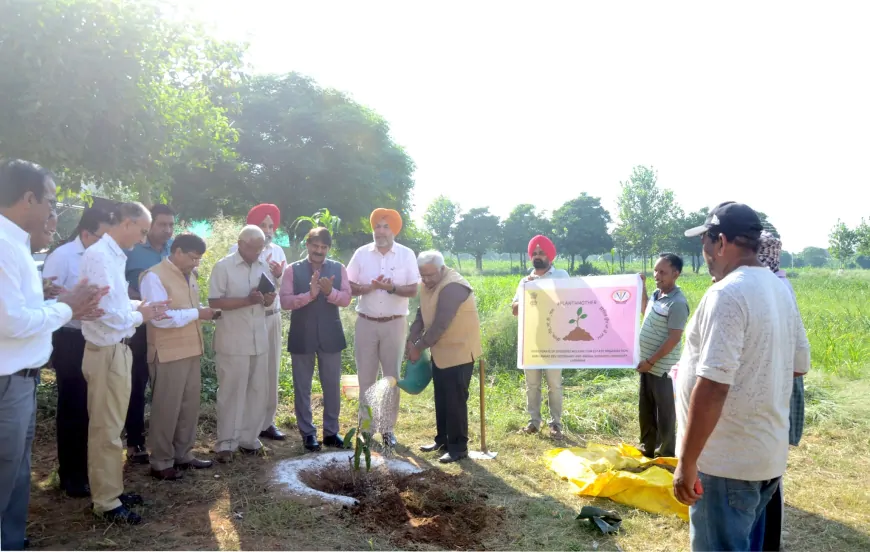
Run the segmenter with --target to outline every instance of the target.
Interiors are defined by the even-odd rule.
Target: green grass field
[[[63,498],[56,488],[51,381],[42,388],[40,419],[34,451],[35,488],[29,533],[36,547],[75,549],[200,549],[393,549],[401,546],[394,533],[361,525],[353,516],[326,508],[313,508],[285,499],[268,480],[269,470],[275,461],[304,454],[293,428],[292,385],[285,365],[279,420],[291,435],[286,443],[274,445],[268,458],[248,458],[186,477],[182,482],[157,482],[147,477],[147,468],[128,466],[124,475],[130,489],[144,493],[149,500],[140,512],[150,522],[138,529],[107,527],[87,513],[87,502]],[[434,415],[431,387],[418,396],[403,395],[397,434],[402,445],[397,453],[432,468],[463,475],[468,485],[486,492],[487,502],[502,519],[478,536],[486,549],[607,550],[687,550],[688,525],[676,518],[652,515],[607,501],[578,497],[543,464],[543,453],[555,445],[543,435],[529,437],[516,434],[526,422],[523,376],[515,369],[516,323],[508,308],[518,280],[518,275],[468,275],[477,294],[490,373],[487,378],[487,444],[500,455],[492,462],[464,462],[444,468],[416,449],[433,437]],[[870,480],[865,463],[870,451],[870,380],[870,279],[862,272],[799,271],[791,276],[812,347],[812,372],[807,378],[807,425],[801,446],[792,449],[785,479],[787,510],[785,543],[788,550],[870,550]],[[636,405],[637,377],[633,371],[565,371],[564,423],[570,445],[591,442],[636,444],[637,435]],[[620,535],[606,538],[574,520],[577,510],[589,503],[620,511],[625,521]],[[213,405],[204,403],[198,452],[205,457],[214,438],[215,421]],[[679,281],[693,308],[709,285],[709,275],[686,275]],[[474,377],[469,405],[471,448],[479,448],[478,379]],[[356,401],[346,399],[342,412],[343,431],[355,424]],[[349,308],[343,315],[351,337],[353,315]],[[213,393],[206,364],[205,399]],[[347,351],[345,370],[352,372],[352,351]],[[412,548],[433,549],[433,544],[419,543]]]

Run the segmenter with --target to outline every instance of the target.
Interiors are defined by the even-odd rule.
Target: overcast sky
[[[631,3],[627,2],[304,2],[276,0],[183,0],[222,37],[251,42],[246,60],[256,72],[300,72],[376,110],[390,123],[393,139],[405,148],[417,165],[413,200],[417,219],[436,195],[445,194],[466,209],[483,206],[504,217],[518,203],[531,203],[549,211],[584,191],[600,197],[615,219],[619,182],[627,179],[634,165],[652,165],[658,172],[660,186],[671,189],[687,212],[728,200],[742,201],[768,214],[781,233],[787,250],[827,245],[827,234],[839,218],[853,226],[870,213],[867,162],[870,151],[870,93],[868,9],[858,2]]]

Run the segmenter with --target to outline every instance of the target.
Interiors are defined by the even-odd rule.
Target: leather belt
[[[72,333],[81,334],[82,330],[80,329],[69,327],[64,326],[59,329],[60,332],[67,333]]]
[[[361,313],[357,313],[359,317],[369,321],[381,323],[389,322],[403,317],[403,315],[396,315],[385,317],[381,317],[379,318],[375,317],[371,317]]]
[[[19,376],[25,378],[32,378],[36,379],[38,377],[40,369],[36,368],[30,368],[28,369],[23,369],[16,372],[13,375]]]
[[[279,312],[281,312],[277,310],[273,310],[269,311],[266,311],[265,316],[268,317],[278,313]]]

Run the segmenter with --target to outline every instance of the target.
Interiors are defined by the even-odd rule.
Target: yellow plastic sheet
[[[550,469],[573,485],[578,495],[607,498],[616,502],[657,514],[674,514],[688,522],[688,507],[677,501],[673,493],[673,474],[658,465],[677,466],[677,458],[662,458],[653,459],[645,458],[637,448],[624,444],[613,446],[589,443],[586,448],[558,448],[547,451],[546,458]],[[624,469],[635,470],[645,466],[650,466],[638,474]]]

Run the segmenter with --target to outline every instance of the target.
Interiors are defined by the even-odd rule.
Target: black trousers
[[[145,446],[145,425],[144,416],[146,399],[145,395],[149,377],[149,369],[147,359],[147,348],[146,325],[142,324],[137,329],[129,344],[132,355],[132,370],[131,393],[125,424],[127,447]]]
[[[59,467],[58,471],[61,487],[72,486],[80,486],[88,483],[87,459],[88,443],[88,430],[87,385],[82,372],[82,364],[85,347],[85,341],[80,330],[61,328],[52,335],[53,348],[51,361],[56,373],[57,391],[56,433]]]
[[[433,380],[437,434],[434,441],[440,445],[446,445],[448,453],[455,455],[467,452],[468,432],[468,419],[467,402],[469,395],[469,388],[474,366],[473,362],[443,369],[436,366],[433,358]]]
[[[640,373],[639,403],[640,442],[643,454],[650,458],[657,456],[674,457],[676,440],[676,419],[673,382],[668,376],[657,376],[650,373]]]

